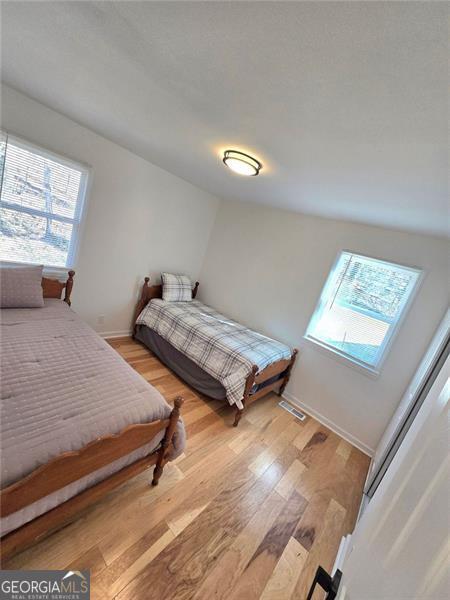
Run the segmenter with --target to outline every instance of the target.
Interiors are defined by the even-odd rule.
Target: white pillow
[[[161,273],[162,285],[162,299],[166,301],[180,302],[187,301],[192,301],[192,285],[190,279],[184,275],[176,275],[168,273]]]
[[[0,306],[3,308],[25,308],[44,307],[42,283],[42,278],[43,266],[33,266],[31,267],[2,267],[0,270],[0,287],[1,291]]]

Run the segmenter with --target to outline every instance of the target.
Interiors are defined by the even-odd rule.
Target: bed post
[[[299,350],[295,348],[292,354],[291,361],[286,371],[286,374],[283,380],[283,382],[279,389],[278,396],[282,396],[289,381],[292,369],[296,360],[297,355]]]
[[[196,297],[199,285],[199,283],[200,282],[196,281],[194,287],[192,291],[192,298],[195,299]]]
[[[242,398],[243,409],[236,408],[235,419],[233,425],[235,427],[237,427],[241,418],[245,408],[246,402],[253,387],[257,371],[258,371],[258,365],[253,365],[251,373],[247,377],[244,391],[243,400]]]
[[[140,297],[136,305],[133,318],[132,329],[132,338],[134,339],[136,331],[136,321],[139,315],[142,311],[145,306],[146,306],[147,302],[148,282],[149,284],[150,278],[145,276],[144,280],[144,284],[143,284]]]
[[[65,285],[65,289],[64,302],[66,302],[70,307],[71,303],[70,296],[72,291],[73,285],[73,278],[75,274],[75,270],[70,270],[68,273],[68,278]]]
[[[170,415],[169,424],[166,430],[165,435],[162,441],[157,462],[153,474],[152,485],[156,486],[163,471],[163,468],[166,461],[166,455],[174,434],[180,414],[180,409],[184,401],[182,397],[175,397],[174,406]]]

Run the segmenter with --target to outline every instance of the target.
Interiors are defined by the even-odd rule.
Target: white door
[[[351,540],[349,551],[342,566],[343,576],[338,596],[340,600],[444,600],[450,599],[449,563],[450,539],[450,462],[449,439],[450,363],[448,358],[427,396],[415,420],[355,530]]]
[[[420,408],[422,396],[426,394],[429,387],[428,382],[431,378],[433,367],[437,361],[439,367],[448,355],[448,340],[450,333],[450,308],[446,313],[435,334],[429,347],[413,377],[398,407],[380,441],[372,460],[364,492],[371,497],[376,489],[405,435],[405,424],[412,421],[416,415],[416,411]],[[442,360],[438,360],[441,355]]]

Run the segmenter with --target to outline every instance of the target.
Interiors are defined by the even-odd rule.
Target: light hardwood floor
[[[183,416],[187,431],[188,443],[184,454],[166,467],[157,488],[149,487],[150,473],[145,473],[128,482],[81,516],[77,521],[9,561],[5,568],[91,569],[92,600],[157,600],[180,599],[275,600],[304,599],[318,564],[331,569],[342,536],[353,529],[369,462],[368,457],[312,418],[301,422],[278,406],[278,397],[270,395],[251,406],[236,429],[231,426],[234,410],[222,402],[208,400],[193,391],[164,366],[147,350],[129,338],[110,340],[112,346],[171,402],[178,395],[184,396]],[[316,592],[315,599],[324,597]]]

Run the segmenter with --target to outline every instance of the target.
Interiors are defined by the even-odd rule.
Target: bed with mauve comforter
[[[99,437],[120,432],[129,425],[169,418],[171,408],[158,391],[147,382],[61,300],[45,299],[44,308],[1,308],[1,489],[16,482],[53,458],[67,451],[76,451]],[[162,430],[150,443],[81,479],[2,519],[1,534],[5,535],[156,449],[164,434]],[[184,425],[179,420],[175,434],[173,459],[182,452],[185,444]]]

